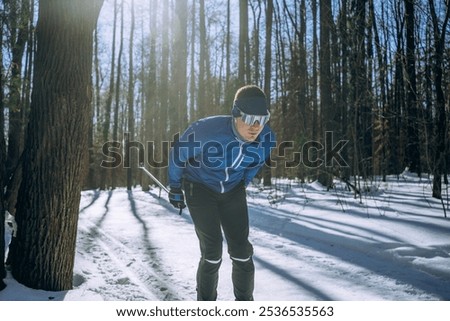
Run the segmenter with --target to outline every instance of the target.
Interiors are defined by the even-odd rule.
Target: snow
[[[405,172],[399,178],[392,176],[386,182],[374,181],[365,187],[366,192],[360,197],[356,197],[338,179],[334,189],[327,191],[317,182],[307,183],[285,180],[276,180],[276,188],[265,189],[261,186],[253,185],[248,188],[251,234],[250,238],[255,250],[254,262],[256,267],[255,300],[262,301],[420,301],[450,300],[450,219],[444,219],[443,205],[449,210],[447,186],[444,203],[431,197],[431,180]],[[53,292],[30,289],[16,282],[9,272],[5,281],[7,288],[0,292],[0,301],[188,301],[196,299],[195,275],[199,257],[198,241],[187,208],[180,217],[167,201],[165,192],[156,188],[144,193],[139,187],[130,191],[120,188],[110,191],[91,190],[82,192],[74,274],[74,289],[69,291]],[[231,262],[225,253],[219,283],[219,301],[234,301],[231,283]]]

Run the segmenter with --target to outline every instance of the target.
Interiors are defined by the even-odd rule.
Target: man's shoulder
[[[198,120],[193,124],[203,124],[208,125],[215,124],[226,123],[230,121],[231,117],[230,115],[215,115],[213,116],[209,116]]]

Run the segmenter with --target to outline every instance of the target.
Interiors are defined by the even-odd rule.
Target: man
[[[254,278],[253,248],[248,239],[249,233],[249,221],[245,187],[249,184],[270,155],[271,149],[276,146],[275,135],[267,125],[270,116],[264,92],[257,86],[250,85],[240,88],[236,93],[231,116],[212,116],[192,123],[171,149],[169,163],[169,201],[177,208],[184,208],[186,200],[200,244],[201,257],[197,272],[197,300],[217,300],[218,273],[222,258],[222,228],[228,245],[228,252],[232,260],[232,281],[236,300],[253,300]]]

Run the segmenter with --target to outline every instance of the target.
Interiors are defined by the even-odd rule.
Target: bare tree
[[[435,9],[434,0],[428,0],[429,4],[433,26],[434,50],[434,59],[433,63],[434,75],[434,84],[436,92],[436,99],[435,108],[436,112],[435,121],[435,126],[434,141],[435,149],[433,175],[433,197],[440,199],[442,198],[442,176],[446,179],[447,168],[446,159],[446,152],[448,152],[448,133],[445,106],[446,102],[443,87],[443,62],[445,43],[445,38],[448,31],[447,27],[450,17],[450,1],[447,0],[445,4],[446,8],[444,20],[440,23]]]
[[[265,52],[264,77],[264,91],[269,101],[270,101],[271,93],[272,68],[272,39],[273,19],[273,15],[274,9],[273,0],[268,0],[266,6],[266,29]]]
[[[3,194],[5,184],[4,180],[6,176],[5,174],[6,152],[6,145],[4,131],[4,94],[3,89],[4,81],[3,74],[4,76],[3,67],[3,50],[0,50],[0,192],[0,239],[0,291],[4,289],[6,286],[3,280],[6,276],[6,272],[4,263],[5,261],[5,224],[4,226],[5,219],[4,196],[4,192]],[[3,48],[3,30],[4,12],[2,9],[0,12],[0,48]]]
[[[93,33],[103,0],[62,1],[56,0],[41,0],[36,33],[38,46],[36,54],[30,119],[24,152],[23,177],[19,195],[16,216],[17,226],[17,243],[12,254],[12,272],[15,279],[29,287],[55,291],[71,289],[81,185],[85,170],[88,142],[87,136],[91,113],[91,98],[92,86],[91,82],[93,47]]]
[[[419,114],[418,116],[417,95],[416,67],[415,24],[415,7],[414,0],[404,0],[405,7],[406,29],[406,72],[408,77],[408,81],[406,84],[407,98],[407,115],[406,124],[407,128],[406,143],[406,161],[411,171],[416,173],[420,176],[422,171],[421,164],[421,158],[419,146],[420,138],[419,140],[418,122]]]
[[[116,48],[117,26],[117,21],[118,9],[117,0],[114,0],[113,28],[112,39],[111,57],[110,66],[110,70],[109,89],[107,95],[105,106],[102,136],[103,144],[109,141],[110,135],[109,135],[111,123],[111,119],[112,103],[114,94],[115,82],[115,64]],[[101,175],[100,188],[108,188],[111,183],[109,179],[110,175],[110,171],[106,168],[101,168]]]
[[[266,6],[266,20],[265,29],[266,33],[265,50],[264,80],[264,91],[266,95],[267,99],[270,105],[271,99],[271,90],[272,68],[272,35],[273,17],[273,13],[274,9],[273,0],[268,0]],[[263,169],[263,182],[265,186],[271,186],[271,181],[272,175],[270,167],[266,166]]]
[[[200,45],[199,52],[198,80],[198,91],[197,110],[198,116],[202,117],[206,115],[208,110],[207,101],[207,82],[206,78],[207,70],[207,39],[206,21],[205,4],[205,0],[200,0],[199,3],[199,47]]]
[[[112,135],[112,139],[115,143],[119,141],[119,131],[123,129],[120,123],[119,115],[120,117],[120,107],[122,104],[122,94],[121,90],[122,82],[122,63],[124,47],[124,26],[125,22],[124,17],[124,0],[121,0],[120,9],[120,28],[119,47],[116,64],[117,64],[117,68],[116,79],[114,85],[115,86],[114,93],[114,111],[113,116]],[[117,181],[121,176],[121,168],[114,167],[110,169],[112,176],[111,182],[111,186],[113,189],[117,187],[118,184],[122,183]],[[114,56],[112,59],[114,60]]]
[[[134,105],[134,66],[133,62],[134,48],[135,15],[135,11],[134,0],[131,0],[131,23],[130,32],[129,49],[128,84],[128,94],[127,98],[128,112],[128,134],[126,143],[127,145],[125,149],[125,159],[129,161],[127,172],[127,190],[131,190],[134,183],[134,170],[136,166],[136,162],[134,156],[134,154],[131,148],[130,142],[135,140],[135,128]]]
[[[187,75],[188,55],[187,48],[188,44],[187,37],[187,30],[188,10],[187,1],[183,0],[176,0],[175,18],[177,23],[174,24],[175,28],[174,33],[174,55],[175,57],[173,66],[175,67],[173,75],[174,81],[174,111],[177,116],[176,118],[176,122],[173,127],[172,132],[179,132],[185,129],[187,125]]]
[[[239,60],[238,79],[239,85],[243,85],[249,80],[247,77],[248,70],[247,69],[247,62],[249,53],[248,50],[248,0],[240,0],[239,3]]]
[[[388,142],[387,127],[388,125],[386,119],[388,101],[387,100],[387,90],[386,86],[387,80],[386,81],[387,75],[385,63],[386,55],[386,47],[381,43],[375,11],[374,0],[369,0],[369,6],[370,14],[372,17],[372,25],[374,36],[374,45],[376,49],[376,54],[378,66],[378,74],[379,98],[379,104],[381,107],[379,111],[376,115],[378,120],[378,126],[375,126],[378,131],[378,135],[374,135],[376,142],[379,147],[377,152],[380,164],[379,166],[383,181],[386,181],[386,177],[388,170],[387,154],[388,152],[387,148]]]
[[[142,111],[144,118],[144,134],[143,132],[144,141],[155,141],[157,134],[155,123],[157,123],[159,113],[158,113],[156,97],[157,87],[157,38],[158,31],[157,24],[157,18],[159,13],[158,2],[160,1],[152,0],[149,6],[149,19],[148,17],[149,25],[149,52],[148,67],[141,72],[144,74],[145,82],[144,92],[145,94],[145,103],[143,106],[144,110]],[[147,191],[151,182],[147,175],[143,175],[141,183],[143,190]],[[150,150],[146,154],[151,155],[154,151],[154,145],[149,145]],[[147,160],[150,166],[156,166],[151,158],[151,160]]]
[[[324,130],[331,131],[333,128],[334,113],[335,113],[332,95],[331,64],[331,30],[333,21],[332,18],[332,13],[331,0],[320,0],[320,46],[319,55],[320,89],[321,102],[320,107],[322,114],[322,118]],[[322,171],[319,176],[319,182],[325,186],[331,187],[332,183],[332,176],[326,171]]]
[[[195,102],[197,101],[196,90],[196,76],[195,59],[196,37],[196,23],[197,19],[196,12],[196,1],[192,1],[191,18],[191,24],[190,47],[190,57],[191,55],[190,64],[190,70],[189,91],[190,95],[189,112],[191,119],[195,119],[196,115]]]

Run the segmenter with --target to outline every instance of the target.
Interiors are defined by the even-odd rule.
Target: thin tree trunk
[[[319,138],[319,132],[320,128],[319,119],[319,115],[318,90],[318,46],[317,27],[318,25],[317,20],[318,16],[317,11],[317,2],[312,0],[312,13],[313,25],[312,56],[312,75],[311,92],[312,118],[312,140],[317,141]],[[312,176],[312,178],[314,181],[317,177]],[[317,155],[312,155],[313,158]]]
[[[183,0],[177,0],[176,5],[176,18],[178,19],[177,28],[175,31],[176,38],[175,45],[176,60],[174,65],[177,66],[175,71],[174,78],[176,85],[175,87],[176,91],[175,95],[176,107],[175,111],[177,115],[177,122],[175,125],[175,132],[181,132],[186,128],[187,124],[187,67],[188,63],[187,44],[188,46],[187,37],[187,28],[188,10],[187,1]]]
[[[238,78],[238,82],[239,86],[246,84],[248,80],[246,77],[248,71],[246,70],[247,64],[247,56],[250,54],[247,52],[248,34],[248,0],[239,0],[239,16],[240,14],[239,23],[239,61]]]
[[[124,42],[124,0],[122,0],[120,7],[120,30],[119,47],[117,59],[117,71],[115,83],[115,87],[114,94],[115,94],[113,123],[112,136],[112,140],[115,142],[119,142],[119,128],[121,127],[119,123],[120,119],[119,116],[120,112],[121,100],[122,73],[122,61]],[[111,184],[112,189],[116,188],[118,184],[118,178],[122,178],[122,171],[120,167],[110,169],[112,175]],[[120,179],[119,184],[123,181]]]
[[[206,61],[207,53],[206,55],[207,45],[207,36],[205,16],[205,0],[199,0],[199,27],[200,35],[199,33],[200,49],[199,57],[198,86],[198,98],[197,105],[199,116],[203,117],[207,114],[208,106],[206,106],[207,102],[207,97],[206,90],[207,92],[206,73]]]
[[[189,83],[190,91],[190,103],[189,108],[190,120],[196,119],[198,111],[196,110],[195,105],[196,101],[198,101],[196,98],[196,77],[195,73],[196,69],[195,57],[196,29],[196,1],[192,1],[192,9],[191,26],[192,24],[191,33],[191,40],[190,38],[191,45],[190,49],[191,53],[191,58],[190,62],[191,66],[190,73],[190,85]]]
[[[99,182],[98,178],[96,174],[100,171],[101,172],[102,170],[96,162],[95,144],[96,128],[100,122],[94,123],[94,119],[100,119],[101,96],[100,81],[101,83],[100,74],[99,51],[98,45],[99,41],[98,32],[98,28],[96,28],[94,34],[94,55],[93,60],[94,76],[93,74],[94,82],[93,103],[93,107],[91,113],[92,116],[89,131],[89,158],[88,163],[89,169],[84,188],[94,189],[99,187]]]
[[[3,224],[0,224],[0,291],[3,290],[6,286],[3,280],[6,276],[6,272],[4,263],[5,261],[5,223],[4,225],[5,219],[4,192],[5,180],[6,146],[4,131],[4,94],[3,87],[4,89],[3,66],[3,50],[0,50],[0,119],[0,222]],[[0,48],[3,48],[3,22],[0,26]],[[3,12],[0,13],[3,15]]]
[[[419,146],[419,136],[417,96],[416,73],[416,65],[415,61],[416,57],[415,40],[415,17],[414,0],[404,0],[405,7],[406,29],[406,72],[408,77],[408,81],[406,85],[407,96],[406,96],[407,116],[406,155],[406,161],[411,171],[421,176],[421,158]]]
[[[252,14],[253,26],[251,41],[251,47],[249,40],[248,44],[249,59],[247,59],[251,61],[247,63],[247,70],[249,70],[247,74],[247,79],[252,83],[256,85],[260,85],[261,80],[260,63],[260,52],[259,54],[260,46],[260,23],[262,11],[261,6],[261,0],[258,0],[256,8],[253,2],[249,3],[252,10]],[[267,22],[268,17],[266,17]]]
[[[386,77],[385,54],[383,51],[383,45],[380,39],[378,30],[377,21],[375,14],[374,1],[370,0],[369,2],[370,14],[372,17],[372,24],[375,41],[376,54],[379,71],[378,72],[378,80],[380,88],[380,99],[381,109],[378,114],[379,122],[380,125],[379,130],[379,144],[381,145],[379,154],[380,167],[380,171],[382,176],[382,180],[386,182],[386,177],[388,173],[387,162],[387,146],[388,142],[387,137],[387,129],[386,112],[388,101],[387,103],[386,83]]]
[[[435,131],[434,136],[435,152],[434,159],[433,182],[433,197],[440,199],[442,198],[442,176],[447,174],[446,153],[449,147],[448,148],[447,124],[445,106],[445,97],[443,87],[443,59],[445,44],[445,38],[447,31],[447,27],[450,16],[450,4],[447,0],[446,7],[446,14],[440,28],[438,18],[435,11],[434,0],[428,0],[429,4],[433,23],[434,47],[434,61],[433,65],[434,73],[434,82],[436,94],[436,103],[435,108],[436,112],[435,121]]]
[[[135,137],[135,130],[134,107],[134,69],[133,60],[134,50],[133,52],[134,44],[135,14],[134,5],[134,0],[131,0],[131,25],[130,29],[129,52],[129,56],[128,93],[127,101],[128,107],[128,130],[127,145],[125,149],[125,159],[130,161],[129,165],[127,169],[127,190],[131,190],[134,183],[133,176],[134,171],[136,166],[135,157],[134,158],[135,153],[131,150],[130,141],[134,141]]]
[[[171,115],[169,113],[170,104],[169,99],[169,73],[170,63],[169,59],[170,51],[169,35],[170,29],[170,24],[164,23],[169,21],[170,17],[169,13],[170,5],[169,1],[164,1],[162,4],[162,19],[163,23],[160,27],[162,31],[162,41],[160,75],[159,97],[160,99],[160,118],[156,125],[158,133],[158,142],[166,141],[169,137],[167,130],[170,126]],[[167,171],[159,167],[156,174],[158,179],[165,184],[167,180],[166,175]],[[160,147],[157,150],[159,160],[164,161],[165,153]]]
[[[118,8],[117,4],[117,0],[114,0],[114,7],[113,28],[112,41],[111,56],[110,73],[109,88],[106,100],[105,107],[103,125],[103,144],[107,143],[109,139],[110,135],[111,119],[112,103],[114,94],[115,82],[115,67],[116,45],[117,21]],[[110,184],[110,175],[111,171],[107,168],[102,168],[101,173],[101,179],[100,186],[102,189],[109,188]]]
[[[159,1],[155,0],[150,1],[149,28],[149,35],[150,35],[148,71],[145,89],[145,109],[143,112],[145,121],[144,138],[145,142],[155,141],[156,137],[156,130],[155,125],[158,115],[156,111],[157,102],[156,101],[156,90],[157,92],[156,73],[157,66],[156,57],[156,39],[158,32],[157,27],[158,5]],[[144,191],[148,191],[151,182],[147,175],[142,175],[142,187]],[[147,151],[147,156],[152,155],[154,146],[154,145],[145,146],[152,150]],[[148,164],[151,166],[155,165],[152,159],[147,159]]]
[[[225,64],[226,64],[225,87],[225,97],[224,101],[225,108],[231,108],[233,97],[233,93],[231,80],[231,6],[230,1],[232,0],[227,0],[227,5],[226,28],[226,60]]]
[[[269,106],[271,101],[271,89],[272,67],[272,37],[273,15],[274,8],[273,4],[273,0],[267,0],[266,17],[266,31],[265,54],[264,79],[264,91],[266,95]],[[266,164],[270,166],[264,166],[263,171],[263,180],[264,186],[270,186],[272,177],[271,169],[270,164]]]
[[[330,37],[331,33],[332,16],[331,7],[331,0],[320,0],[320,47],[319,54],[320,58],[319,62],[320,78],[320,92],[321,102],[322,120],[324,128],[327,132],[333,130],[333,118],[334,109],[332,97],[331,76],[331,41]],[[328,188],[332,186],[332,176],[327,171],[322,169],[322,170],[319,176],[319,182]]]

